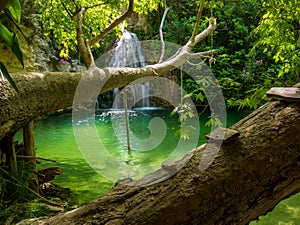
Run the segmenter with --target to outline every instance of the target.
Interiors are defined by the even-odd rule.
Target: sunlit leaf
[[[10,22],[12,22],[18,30],[22,35],[22,36],[26,38],[22,30],[19,25],[20,23],[14,19],[9,10],[5,8],[4,11],[6,16],[9,18]]]
[[[11,49],[14,54],[15,54],[19,61],[22,65],[24,68],[23,58],[23,54],[20,48],[18,40],[16,34],[12,32],[7,29],[4,25],[0,23],[0,36]]]
[[[9,12],[8,13],[19,23],[20,23],[21,19],[21,6],[19,1],[17,0],[10,0],[6,6],[4,10]]]
[[[1,61],[0,64],[0,72],[9,82],[14,89],[19,93],[19,92],[18,88],[13,79],[12,79],[5,66]]]

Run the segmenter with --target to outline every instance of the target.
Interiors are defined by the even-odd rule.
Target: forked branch
[[[105,36],[117,26],[123,22],[126,19],[131,16],[133,12],[134,0],[129,0],[129,5],[127,11],[121,16],[112,23],[99,34],[89,41],[88,40],[88,44],[90,47],[94,45],[101,40],[104,39]]]
[[[195,37],[197,33],[200,23],[203,9],[204,5],[204,2],[206,1],[203,0],[200,4],[198,11],[196,22],[194,27],[192,35],[190,39],[191,43],[194,43],[195,41]]]

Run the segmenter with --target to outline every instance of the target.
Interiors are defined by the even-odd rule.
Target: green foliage
[[[195,127],[189,124],[188,125],[188,120],[195,118],[196,116],[190,104],[186,102],[183,102],[176,107],[174,109],[171,113],[171,115],[179,114],[179,120],[181,123],[181,129],[177,130],[177,131],[175,134],[179,136],[184,140],[185,140],[189,139],[191,132],[195,131]]]
[[[23,220],[31,218],[44,217],[46,218],[50,216],[56,214],[50,211],[54,209],[55,208],[48,205],[47,205],[39,200],[36,199],[29,202],[16,203],[2,210],[0,214],[0,224],[15,224]]]
[[[8,162],[5,166],[1,165],[0,170],[0,224],[14,224],[21,220],[29,218],[54,215],[61,210],[63,205],[66,209],[71,206],[77,203],[76,196],[67,188],[63,188],[53,185],[54,188],[41,191],[39,196],[31,187],[33,180],[32,163],[25,160],[21,160],[19,159],[17,163],[18,172],[14,175],[10,174],[7,168],[11,168]],[[19,150],[20,145],[14,146]],[[56,203],[56,207],[52,204]],[[60,207],[56,208],[58,204]]]
[[[295,79],[299,79],[300,67],[300,15],[299,0],[264,0],[262,5],[266,12],[262,18],[259,26],[255,29],[254,34],[262,37],[257,42],[252,52],[254,55],[254,53],[258,47],[262,47],[267,55],[275,60],[275,62],[281,64],[281,69],[278,76],[292,74]]]
[[[7,27],[0,23],[0,36],[4,42],[5,42],[7,46],[9,46],[14,54],[15,54],[19,61],[22,65],[24,67],[23,59],[23,55],[21,49],[20,50],[18,39],[15,33],[10,31]]]
[[[285,38],[286,41],[277,42],[281,47],[272,51],[266,51],[267,42],[270,42],[269,48],[272,48],[272,41],[281,40],[275,37],[267,38],[274,33],[278,35],[288,29],[288,25],[278,24],[273,29],[277,32],[268,30],[270,27],[263,26],[268,10],[265,5],[270,5],[272,1],[245,0],[245,1],[225,1],[217,1],[218,4],[205,4],[204,12],[199,31],[203,30],[207,25],[208,18],[212,15],[217,18],[217,28],[211,36],[194,48],[194,52],[216,49],[217,53],[215,54],[216,62],[211,68],[222,90],[228,107],[247,108],[255,109],[267,100],[265,94],[268,89],[274,86],[290,86],[297,81],[297,67],[295,64],[299,65],[298,49],[296,44],[298,40]],[[197,5],[195,1],[190,1],[180,0],[180,4],[172,3],[168,3],[173,13],[169,13],[164,28],[166,41],[175,42],[182,45],[186,43],[193,29],[196,15]],[[201,82],[195,81],[188,76],[184,76],[183,81],[183,86],[188,95],[199,105],[205,104]],[[284,5],[272,4],[271,9],[276,11],[280,8],[280,12],[286,10],[290,12],[295,4],[293,0],[286,9]],[[291,57],[294,61],[294,65],[288,61],[284,52],[287,50],[292,53]],[[299,38],[299,34],[294,31],[284,34],[288,37]],[[295,19],[298,14],[289,16],[294,19],[294,29],[297,24]],[[180,84],[180,73],[176,72],[177,80]],[[260,34],[262,27],[266,28],[264,35]],[[276,16],[282,18],[278,12]],[[281,72],[285,72],[284,78]],[[293,11],[298,9],[294,6]],[[279,30],[277,26],[282,26]]]
[[[9,82],[16,91],[19,92],[18,89],[18,88],[15,83],[13,79],[11,77],[4,64],[0,61],[0,73],[4,74],[3,75]]]
[[[71,52],[77,51],[76,30],[77,21],[72,19],[70,15],[74,13],[77,10],[83,8],[87,9],[87,10],[84,16],[83,33],[85,40],[89,40],[96,36],[118,18],[121,16],[124,11],[128,6],[128,0],[101,1],[97,0],[76,0],[78,1],[66,0],[62,1],[58,0],[49,1],[47,0],[35,1],[40,7],[41,20],[43,25],[44,34],[55,41],[55,48],[59,50],[59,57],[64,58],[68,58]],[[139,13],[148,13],[158,8],[162,4],[162,0],[153,0],[149,1],[145,0],[135,1],[134,10]],[[109,40],[102,40],[94,46],[93,52],[99,52],[99,48],[105,49],[105,43],[112,38],[108,37]],[[121,32],[121,27],[115,27],[114,32]]]
[[[219,118],[213,113],[211,113],[213,114],[208,117],[208,121],[206,122],[205,126],[209,127],[213,126],[211,127],[223,127],[223,125]]]
[[[203,30],[207,25],[210,16],[216,16],[218,26],[215,32],[208,38],[194,48],[194,52],[216,49],[215,57],[217,61],[211,69],[218,80],[228,106],[242,108],[256,108],[266,100],[264,92],[274,85],[290,85],[299,79],[299,9],[295,0],[291,1],[253,0],[236,1],[224,0],[206,0],[199,31]],[[68,0],[60,1],[50,1],[42,0],[37,2],[40,6],[44,31],[51,38],[53,48],[57,50],[60,57],[66,59],[77,51],[76,34],[76,21],[72,20],[62,4],[72,13],[78,8],[84,7],[88,9],[85,15],[83,31],[85,39],[89,40],[100,32],[122,14],[120,8],[126,9],[129,2],[124,0],[104,1],[89,0],[75,1]],[[165,1],[170,10],[163,27],[165,41],[184,45],[189,38],[193,30],[200,0],[189,1],[185,0]],[[141,13],[149,13],[149,33],[140,36],[149,39],[153,37],[158,37],[158,29],[164,9],[161,0],[145,1],[135,1],[135,11]],[[205,104],[204,92],[194,80],[185,75],[183,85],[188,94],[196,103],[201,105]],[[93,53],[98,56],[103,52],[107,42],[112,40],[115,35],[121,30],[117,26],[112,35],[96,44]],[[180,72],[174,72],[176,79],[180,82]]]
[[[19,45],[18,39],[15,33],[11,31],[8,27],[1,23],[0,24],[0,37],[12,51],[15,55],[23,67],[24,67],[23,59],[23,55]],[[18,0],[11,0],[5,5],[4,12],[4,16],[8,18],[9,21],[13,24],[20,30],[19,26],[17,25],[20,23],[21,17],[21,8],[20,4]],[[15,83],[8,72],[5,66],[1,61],[0,64],[0,72],[9,82],[18,93],[18,89]]]

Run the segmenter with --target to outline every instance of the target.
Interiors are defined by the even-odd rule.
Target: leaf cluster
[[[227,1],[225,0],[214,3],[204,9],[204,17],[199,29],[203,28],[212,15],[217,18],[218,27],[211,36],[193,50],[198,51],[216,49],[217,53],[215,55],[216,63],[212,65],[211,69],[218,80],[219,85],[222,89],[228,107],[249,108],[255,109],[267,100],[265,94],[267,90],[274,86],[289,86],[296,82],[299,77],[298,65],[300,65],[299,60],[299,31],[298,22],[299,18],[298,8],[295,1],[264,1],[252,0],[238,1]],[[195,18],[190,15],[195,15],[197,1],[190,1],[180,0],[178,5],[174,3],[169,2],[171,9],[174,13],[168,14],[167,21],[164,27],[165,35],[165,40],[182,44],[184,44],[192,31]],[[203,92],[196,81],[185,75],[183,82],[183,86],[193,100],[200,105],[205,103]],[[178,81],[180,84],[180,72],[175,72]],[[280,19],[282,22],[274,24]],[[288,20],[294,23],[285,22]]]
[[[21,64],[24,68],[23,56],[22,52],[20,48],[18,38],[15,32],[12,31],[9,27],[5,25],[0,20],[0,37],[5,43],[10,48]],[[10,0],[3,4],[3,8],[0,8],[0,14],[3,14],[4,18],[8,20],[11,23],[9,24],[14,26],[20,31],[19,25],[21,20],[21,6],[19,0]],[[0,75],[3,75],[10,83],[17,92],[18,92],[18,88],[13,80],[10,75],[4,64],[0,61]]]
[[[260,23],[255,30],[255,35],[259,34],[261,38],[257,42],[255,46],[257,48],[262,47],[264,52],[270,57],[274,59],[276,63],[281,63],[281,69],[278,76],[283,76],[288,74],[292,74],[295,78],[299,78],[300,68],[300,15],[299,0],[262,0],[262,5],[266,12],[262,18]]]
[[[127,9],[129,1],[127,0],[115,0],[111,1],[103,0],[54,0],[50,1],[44,0],[35,1],[39,5],[44,34],[55,42],[55,47],[59,52],[59,57],[64,58],[69,57],[71,52],[77,51],[77,43],[76,39],[77,31],[77,21],[73,18],[77,11],[83,8],[87,10],[84,15],[83,28],[83,38],[86,40],[90,40],[97,35],[116,20]],[[153,0],[149,1],[143,0],[135,1],[134,6],[134,11],[138,13],[148,13],[158,8],[162,4],[162,0]],[[99,48],[105,49],[105,43],[111,39],[109,36],[109,40],[102,40],[94,46],[94,52],[99,52]],[[120,33],[122,29],[118,26],[114,28],[114,32]]]

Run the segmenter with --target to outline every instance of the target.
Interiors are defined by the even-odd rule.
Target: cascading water
[[[115,52],[112,58],[109,66],[114,67],[143,67],[147,65],[143,55],[140,43],[136,35],[136,34],[129,32],[125,30],[124,29],[122,38],[117,42],[117,46],[115,50]]]
[[[143,55],[141,45],[136,35],[124,29],[122,38],[117,42],[117,46],[114,54],[110,62],[109,67],[131,67],[135,68],[139,67],[143,67],[147,65]],[[142,99],[142,101],[133,107],[149,107],[150,105],[149,94],[149,82],[142,84],[134,85],[134,87],[130,89],[130,93],[126,99],[127,101],[135,103],[137,99]],[[114,101],[115,103],[113,107],[115,109],[120,109],[124,108],[124,103],[117,100],[125,98],[119,98],[119,89],[115,87],[114,92]]]

